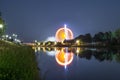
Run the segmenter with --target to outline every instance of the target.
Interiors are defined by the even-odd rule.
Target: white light
[[[55,56],[56,52],[57,51],[50,51],[48,52],[47,50],[46,54],[47,52],[47,55],[51,56]]]
[[[10,36],[9,39],[12,39]]]
[[[65,23],[64,25],[65,29],[67,25]]]
[[[37,43],[37,40],[35,40],[35,43]]]
[[[6,38],[8,38],[8,35],[6,35]]]
[[[14,36],[17,37],[17,34]]]
[[[68,25],[64,24],[64,27],[66,39],[68,39],[68,35],[67,26]]]
[[[0,24],[0,28],[3,28],[3,26],[4,25]]]
[[[12,35],[15,36],[15,34]]]
[[[12,36],[17,37],[17,34],[12,34]]]
[[[56,41],[55,37],[53,36],[49,37],[45,40],[48,41]]]

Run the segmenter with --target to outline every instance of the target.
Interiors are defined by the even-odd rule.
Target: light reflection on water
[[[55,53],[55,58],[57,63],[62,66],[64,66],[65,70],[70,63],[71,65],[71,63],[73,60],[73,53],[72,52],[68,52],[68,48],[63,48],[59,51],[57,51],[56,55]]]
[[[95,49],[82,48],[76,47],[69,47],[71,48],[66,47],[62,48],[63,47],[48,48],[50,47],[44,47],[40,48],[34,48],[36,52],[37,62],[38,60],[38,66],[40,69],[41,76],[43,80],[109,80],[120,80],[120,75],[119,77],[120,71],[120,50],[117,50]]]

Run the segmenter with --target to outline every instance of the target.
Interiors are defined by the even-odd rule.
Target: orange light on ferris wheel
[[[73,53],[72,52],[68,53],[66,53],[62,50],[63,51],[58,51],[56,55],[55,54],[55,58],[58,64],[62,66],[66,66],[70,64],[73,60]]]
[[[56,33],[55,35],[56,41],[61,42],[65,40],[66,39],[73,39],[73,32],[68,28],[59,28]],[[66,34],[67,31],[67,36]],[[65,33],[65,31],[66,31],[66,32]]]

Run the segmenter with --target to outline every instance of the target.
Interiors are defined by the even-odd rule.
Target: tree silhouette
[[[120,44],[120,29],[118,29],[115,31],[115,35],[117,39],[118,44]]]

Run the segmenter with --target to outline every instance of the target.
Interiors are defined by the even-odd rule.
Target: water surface
[[[41,76],[43,80],[120,80],[120,50],[104,49],[97,49],[79,48],[46,48],[42,47],[44,48],[38,48],[37,47],[38,51],[36,51],[36,55],[39,69],[40,69],[40,76]]]

